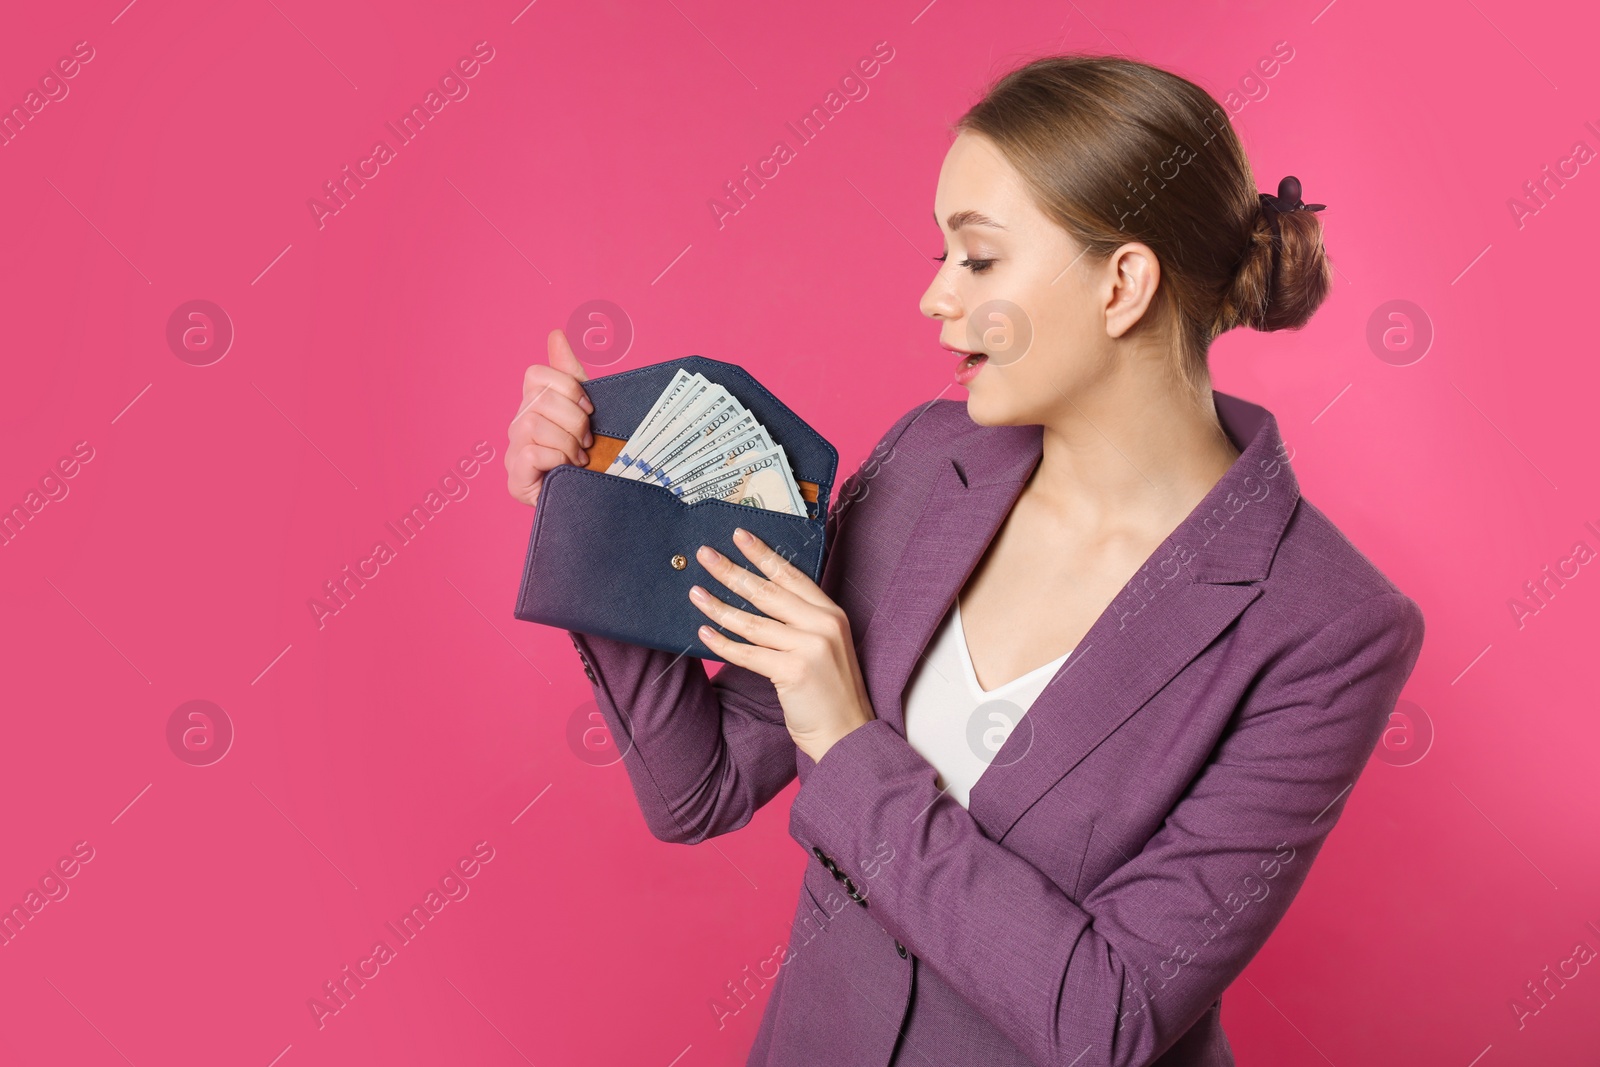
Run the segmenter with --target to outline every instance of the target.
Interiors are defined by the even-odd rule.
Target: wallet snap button
[[[674,554],[670,561],[670,565],[676,570],[682,570],[686,568],[687,564],[687,558],[682,554]]]

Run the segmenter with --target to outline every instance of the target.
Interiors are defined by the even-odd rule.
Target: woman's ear
[[[1108,336],[1115,338],[1122,336],[1143,318],[1153,301],[1160,278],[1160,265],[1154,253],[1147,245],[1135,242],[1124,245],[1114,251],[1106,263],[1109,284],[1104,311]]]

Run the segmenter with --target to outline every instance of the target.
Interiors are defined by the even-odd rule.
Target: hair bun
[[[1302,188],[1298,178],[1288,175],[1280,181],[1277,195],[1259,193],[1256,210],[1232,283],[1219,308],[1214,332],[1219,334],[1240,325],[1264,332],[1303,327],[1331,290],[1331,267],[1322,238],[1322,223],[1316,214],[1325,204],[1306,204],[1301,200]]]

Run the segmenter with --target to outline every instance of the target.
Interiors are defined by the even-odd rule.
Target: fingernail
[[[702,558],[714,561],[722,557],[715,549],[703,544],[697,552]]]
[[[580,465],[587,465],[589,458],[587,452],[584,450],[580,449],[578,456]]]
[[[593,443],[593,437],[592,432],[586,430],[582,443],[584,448],[592,447]]]
[[[703,601],[708,596],[703,588],[697,585],[695,585],[690,588],[689,594],[691,598],[697,601]]]
[[[580,404],[585,410],[591,414],[593,413],[594,409],[593,403],[585,394],[580,399]]]
[[[733,538],[740,543],[745,543],[750,539],[751,535],[742,528],[736,527],[733,534]]]

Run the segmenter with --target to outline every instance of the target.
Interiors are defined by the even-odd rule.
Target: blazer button
[[[896,939],[895,944],[896,950],[901,959],[908,959],[908,950]]]

